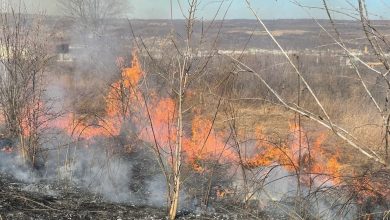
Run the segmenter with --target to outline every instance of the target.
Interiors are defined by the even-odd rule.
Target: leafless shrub
[[[71,18],[75,22],[79,24],[81,29],[85,29],[89,30],[94,34],[100,34],[105,28],[105,26],[110,19],[117,18],[122,16],[126,13],[129,8],[128,2],[124,0],[61,0],[59,3],[63,10],[65,15]]]
[[[18,139],[22,156],[28,164],[34,167],[39,163],[41,155],[40,135],[48,119],[48,108],[43,101],[45,89],[44,85],[45,81],[45,68],[47,67],[50,57],[47,51],[48,48],[45,37],[42,33],[41,17],[37,16],[29,19],[20,9],[15,11],[13,8],[10,14],[2,14],[0,19],[1,31],[0,39],[1,49],[1,59],[2,69],[0,77],[0,104],[3,115],[4,114],[8,132],[10,137],[14,139]]]

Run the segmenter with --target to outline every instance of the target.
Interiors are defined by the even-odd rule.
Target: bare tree
[[[32,166],[36,166],[40,146],[39,141],[39,134],[45,122],[44,118],[46,110],[43,102],[44,90],[44,71],[47,66],[50,59],[45,37],[39,16],[28,18],[19,8],[17,12],[11,7],[11,14],[2,14],[0,18],[1,32],[0,36],[1,52],[1,63],[2,69],[0,75],[0,107],[4,116],[9,135],[12,139],[19,139],[19,144],[23,158]]]
[[[126,13],[129,8],[128,1],[124,0],[60,0],[59,3],[63,10],[65,15],[69,17],[74,21],[81,25],[81,29],[86,29],[91,31],[94,33],[99,33],[103,30],[108,19],[117,18],[122,16]]]
[[[203,79],[207,73],[209,64],[217,52],[216,47],[220,32],[211,40],[211,44],[207,45],[205,39],[212,26],[221,29],[223,20],[218,24],[214,23],[219,11],[206,27],[200,21],[197,17],[198,9],[201,1],[197,0],[191,0],[183,4],[177,1],[180,8],[185,19],[185,30],[183,35],[176,33],[172,23],[172,28],[167,40],[166,48],[161,49],[165,52],[163,59],[157,58],[151,52],[146,44],[141,37],[134,36],[139,49],[145,51],[156,71],[155,76],[162,80],[166,86],[163,90],[170,99],[174,100],[174,107],[173,112],[169,112],[166,108],[167,114],[171,121],[167,124],[169,132],[174,133],[173,137],[166,146],[157,139],[158,131],[153,123],[153,111],[152,107],[148,105],[150,97],[145,92],[143,96],[149,120],[150,133],[154,140],[153,150],[167,182],[168,218],[172,220],[175,219],[178,211],[180,196],[184,182],[189,181],[183,172],[186,161],[185,144],[188,125],[188,119],[191,118],[191,111],[195,107],[189,101],[189,95],[197,84]],[[220,106],[219,102],[215,109],[211,110],[209,105],[207,111],[215,110],[214,119],[210,127],[205,128],[208,134],[201,142],[197,153],[201,154],[205,149],[206,143],[214,126],[214,122]],[[202,26],[203,32],[199,35],[195,34],[196,25]],[[225,0],[219,3],[219,9],[225,4]],[[209,50],[207,52],[201,51],[206,45]],[[200,52],[204,52],[203,56],[199,56]]]

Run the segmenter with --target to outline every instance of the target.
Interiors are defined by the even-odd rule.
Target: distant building
[[[56,46],[57,60],[59,62],[72,62],[73,60],[72,56],[70,54],[70,48],[69,44],[65,43],[63,43]]]

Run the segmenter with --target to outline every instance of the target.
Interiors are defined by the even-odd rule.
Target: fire
[[[321,183],[330,182],[337,185],[340,181],[341,164],[339,162],[338,152],[329,158],[323,149],[323,144],[326,139],[326,135],[322,133],[318,136],[312,144],[308,142],[307,134],[302,127],[294,123],[290,123],[290,136],[289,140],[285,145],[279,146],[275,146],[269,142],[261,127],[256,129],[257,144],[259,153],[247,160],[245,165],[249,168],[253,168],[261,166],[269,166],[273,164],[280,164],[287,170],[290,172],[300,171],[303,182],[309,183],[311,179],[315,179]]]
[[[192,119],[192,133],[191,138],[186,139],[184,145],[184,150],[186,154],[188,160],[193,166],[194,170],[200,172],[204,171],[204,170],[199,163],[200,160],[207,159],[215,158],[227,161],[231,161],[235,159],[235,154],[228,148],[223,140],[223,134],[216,132],[213,127],[212,121],[211,121],[203,116],[197,115]]]
[[[372,202],[376,204],[383,202],[385,200],[390,200],[390,189],[387,187],[388,183],[388,179],[380,173],[385,170],[379,170],[379,172],[375,172],[370,174],[357,175],[356,172],[352,181],[351,180],[352,189],[356,195],[356,199],[358,204],[363,204],[367,202]]]
[[[143,69],[142,71],[141,65],[135,51],[133,53],[133,58],[131,62],[131,68],[124,68],[122,72],[122,77],[124,80],[125,87],[128,88],[135,87],[133,86],[137,85],[141,78],[143,74]]]
[[[119,128],[115,124],[115,122],[109,121],[103,119],[95,123],[89,123],[87,119],[77,117],[74,113],[70,113],[62,116],[58,118],[51,122],[51,126],[49,127],[58,128],[64,130],[68,135],[73,137],[77,139],[79,138],[87,140],[91,140],[92,138],[100,136],[103,137],[108,137],[113,136],[119,134]]]
[[[130,107],[136,108],[136,103],[138,103],[141,95],[137,89],[137,86],[143,74],[140,63],[135,51],[133,51],[131,65],[131,67],[124,67],[124,63],[123,59],[118,59],[118,66],[121,70],[121,78],[117,81],[110,85],[110,89],[106,98],[106,103],[105,116],[98,119],[96,123],[91,123],[82,118],[78,118],[72,113],[64,116],[58,119],[53,123],[55,127],[62,128],[70,135],[88,140],[98,136],[105,137],[115,136],[119,135],[124,122],[130,118],[131,111],[134,110]]]
[[[43,103],[44,102],[35,102],[37,103],[33,103],[32,107],[26,109],[21,120],[21,125],[20,123],[21,130],[23,137],[28,137],[34,134],[39,127],[47,127],[47,121],[43,113],[42,112],[44,108]]]
[[[119,61],[119,66],[121,69],[121,77],[118,81],[113,83],[110,88],[111,88],[106,98],[106,118],[102,120],[99,120],[100,132],[95,132],[92,137],[97,135],[104,136],[104,134],[112,136],[116,136],[120,134],[120,131],[124,122],[130,118],[133,109],[130,107],[134,107],[137,103],[141,103],[136,100],[141,100],[141,95],[137,88],[139,81],[144,74],[135,51],[133,51],[131,65],[131,67],[125,68]]]
[[[174,146],[177,142],[177,132],[176,123],[177,117],[175,101],[170,97],[162,98],[154,94],[149,94],[148,109],[147,109],[140,91],[137,87],[144,73],[135,52],[133,52],[133,57],[130,68],[125,68],[123,58],[118,58],[117,63],[122,72],[120,79],[111,85],[106,97],[106,115],[95,124],[86,123],[85,120],[77,119],[74,114],[66,115],[56,122],[58,127],[62,127],[66,130],[68,134],[72,134],[88,140],[94,137],[99,136],[105,137],[119,135],[122,127],[124,123],[129,122],[134,124],[139,139],[152,144],[157,143],[158,147],[164,149],[165,154],[169,155]],[[188,162],[192,164],[195,170],[202,171],[201,166],[196,161],[210,158],[213,156],[219,156],[224,159],[233,159],[233,152],[227,150],[221,134],[216,132],[212,127],[212,122],[204,117],[197,115],[192,119],[192,125],[191,134],[186,134],[183,138],[183,150]]]
[[[288,156],[287,147],[283,146],[279,148],[274,146],[269,139],[264,133],[264,128],[261,126],[257,126],[255,130],[256,142],[257,150],[259,153],[254,156],[250,159],[246,161],[245,165],[249,168],[253,168],[263,166],[269,166],[277,162],[281,164],[288,164]]]
[[[149,111],[152,125],[150,125],[150,120],[146,119],[147,126],[142,130],[139,136],[141,139],[150,143],[155,143],[154,139],[156,139],[158,146],[167,149],[171,149],[176,140],[177,134],[177,129],[175,125],[176,120],[175,107],[176,105],[173,99],[169,98],[165,98],[158,100],[154,95],[154,99],[149,107]],[[141,124],[142,122],[138,120],[137,124]],[[153,131],[151,130],[153,125]]]
[[[191,127],[191,134],[186,134],[183,138],[183,151],[187,163],[191,165],[194,171],[199,172],[205,171],[200,162],[205,159],[220,158],[223,160],[230,160],[234,159],[234,153],[226,147],[226,145],[222,138],[223,134],[216,132],[213,128],[212,122],[204,116],[196,115],[192,118]],[[172,155],[172,150],[177,141],[176,113],[175,109],[176,105],[172,98],[165,98],[158,101],[154,101],[150,107],[150,115],[153,128],[149,125],[142,130],[140,137],[143,140],[154,144],[154,140],[155,138],[159,147],[163,148],[167,155]],[[170,160],[173,161],[172,157]]]
[[[7,154],[12,154],[13,152],[13,148],[11,147],[7,147],[9,146],[5,147],[0,151]]]
[[[169,97],[162,98],[154,94],[149,94],[147,102],[139,89],[139,83],[144,74],[136,52],[133,50],[131,66],[126,67],[123,57],[117,60],[118,67],[121,71],[121,77],[116,82],[112,83],[105,97],[106,104],[105,115],[92,121],[72,114],[67,114],[53,122],[51,126],[64,129],[69,135],[91,141],[94,137],[105,137],[118,136],[126,123],[131,123],[139,139],[162,148],[165,156],[172,156],[172,150],[177,143],[177,116],[175,100]],[[281,165],[291,172],[298,170],[306,173],[307,179],[318,174],[325,181],[327,175],[331,176],[334,184],[339,181],[341,166],[338,161],[338,155],[327,158],[322,146],[327,136],[323,134],[319,135],[312,145],[307,139],[306,134],[303,128],[294,123],[290,123],[290,139],[286,144],[276,147],[265,133],[261,126],[257,127],[255,131],[257,149],[257,153],[243,164],[248,168],[263,166],[269,166],[276,163]],[[224,134],[215,130],[212,121],[196,112],[191,121],[191,131],[183,135],[183,154],[186,160],[196,172],[202,172],[206,170],[202,165],[202,160],[215,159],[219,161],[236,161],[237,154],[228,148],[224,138]],[[31,128],[30,121],[27,117],[23,124],[23,130],[27,136]],[[192,91],[187,91],[188,95],[192,95]],[[37,108],[41,108],[41,104],[37,104]]]
[[[125,67],[125,63],[123,58],[118,58],[117,64],[121,71],[121,75],[120,79],[111,84],[106,96],[105,95],[106,106],[104,116],[92,121],[88,118],[78,116],[73,113],[67,114],[60,117],[50,124],[53,127],[60,128],[70,135],[76,138],[81,138],[85,140],[90,140],[96,137],[107,137],[119,135],[125,123],[131,123],[139,139],[153,145],[157,142],[157,147],[161,148],[164,156],[172,156],[172,150],[177,143],[177,116],[175,100],[169,97],[160,97],[153,93],[148,94],[148,99],[144,101],[144,97],[138,87],[141,79],[144,74],[139,60],[135,51],[133,51],[131,65],[131,67]],[[234,160],[234,153],[229,150],[223,140],[223,134],[215,131],[212,122],[205,117],[196,114],[191,121],[192,127],[190,133],[184,134],[183,141],[183,155],[185,155],[186,161],[191,164],[194,170],[200,172],[205,170],[198,161],[215,157],[225,160]],[[194,92],[188,91],[187,94],[190,95]]]
[[[226,197],[234,194],[235,192],[234,190],[226,188],[222,188],[221,186],[217,186],[216,189],[216,195],[218,199],[222,199]]]
[[[130,116],[130,111],[129,106],[133,105],[142,100],[141,95],[137,88],[139,82],[144,73],[142,69],[135,51],[133,51],[132,59],[131,63],[131,67],[127,68],[123,67],[123,62],[119,58],[118,65],[121,70],[121,78],[117,81],[112,84],[106,98],[106,105],[107,103],[106,111],[107,115],[110,119],[117,118],[125,118]]]
[[[130,67],[125,67],[123,57],[117,60],[118,66],[121,70],[121,78],[112,84],[105,98],[106,102],[105,116],[93,123],[78,118],[73,114],[66,115],[56,123],[70,134],[89,140],[97,136],[106,137],[119,135],[125,123],[133,123],[139,139],[162,148],[165,156],[172,155],[172,150],[177,143],[177,114],[175,101],[169,97],[162,98],[154,94],[148,94],[147,106],[139,87],[140,81],[144,74],[137,56],[134,51]],[[285,167],[288,171],[293,172],[297,167],[309,175],[317,173],[324,173],[335,177],[334,182],[338,181],[340,167],[337,154],[327,159],[321,145],[326,139],[326,135],[319,135],[313,143],[313,147],[307,140],[304,129],[291,122],[290,127],[291,137],[287,144],[275,148],[265,133],[263,127],[257,127],[255,133],[257,141],[257,154],[245,162],[245,166],[252,168],[260,166],[267,166],[277,163]],[[191,122],[191,133],[185,133],[183,139],[183,155],[196,172],[205,172],[200,161],[216,158],[220,161],[233,161],[237,159],[235,153],[230,150],[224,140],[224,134],[215,130],[212,121],[196,112]],[[187,94],[193,94],[190,90]]]

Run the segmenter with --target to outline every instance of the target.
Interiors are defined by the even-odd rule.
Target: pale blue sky
[[[309,15],[300,7],[294,4],[289,0],[251,0],[251,4],[262,18],[269,19],[298,18],[309,18]],[[170,16],[170,7],[169,0],[132,0],[133,10],[132,14],[130,16],[134,18],[165,18]],[[221,16],[226,10],[227,6],[232,2],[232,4],[227,14],[227,18],[232,19],[249,19],[253,18],[253,14],[249,10],[244,0],[225,0],[225,6]],[[389,19],[386,12],[390,10],[390,0],[366,0],[373,17],[378,18],[381,16],[385,19]],[[203,17],[207,19],[214,15],[221,1],[219,0],[202,0],[200,5],[198,17]],[[358,2],[355,0],[328,0],[329,6],[335,9],[346,11],[350,14],[353,7],[347,3],[348,1],[353,3]],[[322,7],[322,0],[296,0],[303,5],[318,7]],[[175,18],[181,18],[182,16],[178,5],[177,0],[173,0],[173,13]],[[318,18],[325,17],[325,13],[320,10],[311,9],[312,15]],[[340,18],[346,18],[347,16],[336,15]],[[187,0],[180,0],[184,3]]]
[[[251,0],[253,6],[261,17],[265,19],[306,18],[310,18],[301,8],[290,2],[294,0]],[[170,0],[127,0],[131,3],[132,9],[127,13],[130,18],[145,19],[162,19],[170,17]],[[252,19],[253,16],[248,9],[245,0],[226,0],[223,9],[220,13],[220,18],[224,13],[228,5],[232,3],[231,7],[227,14],[227,19]],[[376,19],[390,19],[390,0],[366,0],[371,14],[371,18]],[[22,0],[30,8],[44,10],[50,14],[56,14],[61,13],[57,6],[56,0]],[[215,13],[221,1],[222,0],[199,0],[200,4],[198,18],[210,19]],[[352,14],[353,7],[347,3],[350,2],[356,5],[357,0],[328,0],[329,5],[334,9],[340,10]],[[178,19],[183,18],[177,2],[180,1],[184,7],[188,0],[172,0],[173,4],[173,17]],[[322,0],[296,0],[304,5],[317,7],[322,5]],[[318,18],[324,18],[325,14],[323,11],[311,9],[311,14]],[[19,2],[19,0],[0,0],[1,1]],[[347,18],[347,16],[336,15],[340,18]]]

